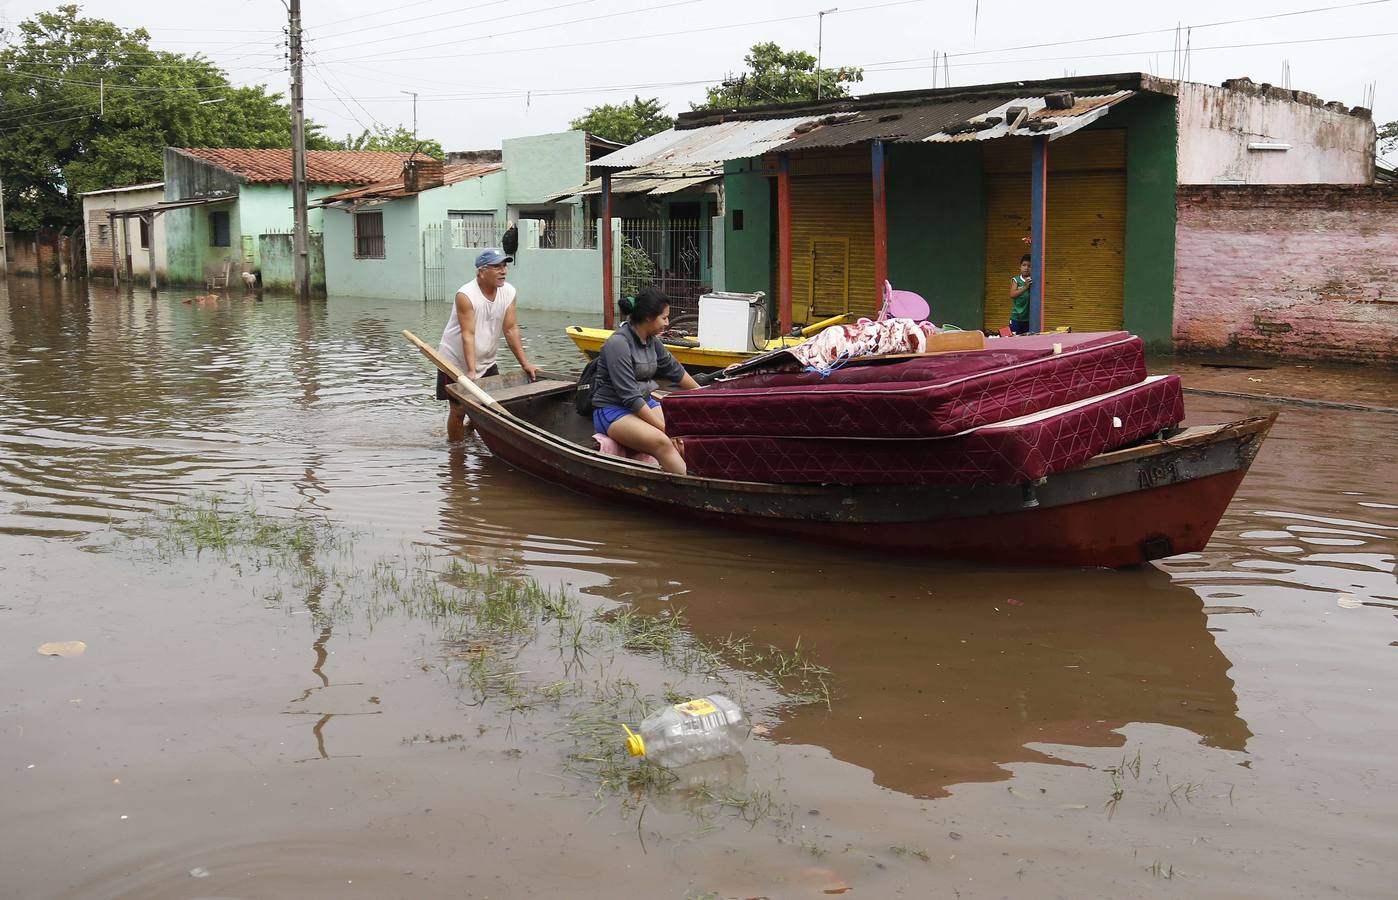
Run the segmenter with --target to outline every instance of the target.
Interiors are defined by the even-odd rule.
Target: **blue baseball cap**
[[[514,263],[513,257],[505,254],[501,249],[491,248],[481,252],[476,259],[475,264],[476,268],[498,265],[502,263]]]

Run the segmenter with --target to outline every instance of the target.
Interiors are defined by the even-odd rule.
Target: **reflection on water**
[[[816,748],[865,771],[883,788],[921,798],[945,798],[957,786],[1009,780],[1032,764],[1078,764],[1069,748],[1119,748],[1143,725],[1192,736],[1199,749],[1191,764],[1219,772],[1247,772],[1254,802],[1279,823],[1308,822],[1309,803],[1388,829],[1395,824],[1374,809],[1376,788],[1395,780],[1384,746],[1397,739],[1398,699],[1383,689],[1398,665],[1397,490],[1391,477],[1393,417],[1287,407],[1207,551],[1131,572],[1028,572],[859,555],[665,520],[562,491],[510,469],[474,443],[450,449],[428,366],[399,337],[401,328],[435,340],[448,312],[447,305],[342,299],[306,304],[232,296],[215,304],[184,304],[181,293],[116,295],[110,289],[11,279],[0,307],[0,535],[99,547],[109,527],[192,491],[255,492],[259,505],[314,512],[363,532],[369,553],[421,543],[448,548],[468,561],[655,610],[682,608],[699,638],[718,640],[732,634],[790,649],[799,643],[833,671],[834,704],[778,711],[772,739]],[[325,582],[306,584],[294,638],[306,675],[284,712],[310,723],[318,761],[335,758],[344,717],[378,716],[377,698],[333,662],[346,645],[326,610]],[[561,328],[598,319],[523,310],[521,320],[530,357],[550,369],[575,370],[580,360]],[[1190,397],[1190,421],[1216,421],[1267,409],[1244,401]],[[1292,798],[1292,784],[1319,778],[1318,800]]]

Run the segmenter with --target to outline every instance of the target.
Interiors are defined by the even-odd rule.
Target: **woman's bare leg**
[[[633,450],[650,454],[658,460],[665,471],[677,474],[687,474],[687,468],[683,459],[664,431],[656,428],[632,413],[617,420],[608,428],[607,435],[620,444]]]

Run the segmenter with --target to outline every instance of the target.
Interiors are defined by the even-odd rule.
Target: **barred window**
[[[385,247],[383,225],[383,213],[377,212],[357,212],[354,217],[355,233],[355,258],[380,259],[385,258]]]

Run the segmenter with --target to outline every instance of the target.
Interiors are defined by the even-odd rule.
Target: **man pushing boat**
[[[507,282],[508,265],[514,258],[493,247],[481,252],[476,259],[476,278],[462,285],[455,295],[452,311],[437,349],[472,380],[499,374],[496,353],[502,336],[530,380],[534,380],[538,369],[527,360],[517,324],[516,289]],[[467,428],[465,407],[446,393],[447,376],[439,369],[436,384],[436,399],[449,401],[447,432],[449,441],[456,442],[464,439]]]

